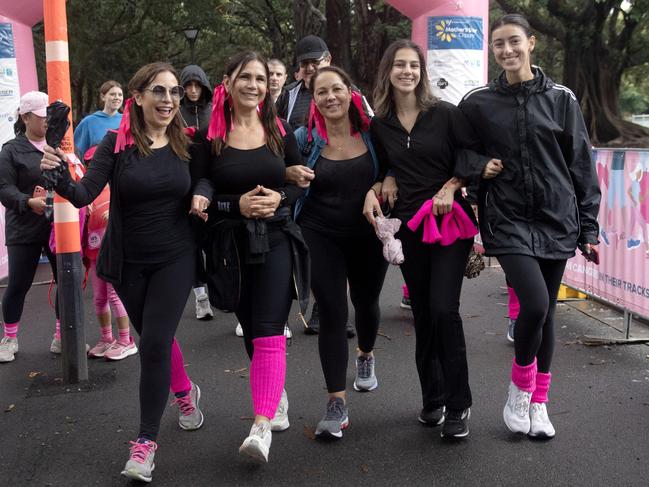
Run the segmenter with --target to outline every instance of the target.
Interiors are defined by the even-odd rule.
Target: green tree
[[[569,2],[558,0],[497,0],[502,9],[509,13],[521,13],[525,15],[534,29],[559,42],[564,51],[563,83],[573,90],[580,101],[588,129],[594,144],[621,145],[643,147],[649,145],[649,131],[638,125],[626,121],[621,117],[619,99],[623,75],[628,69],[649,62],[649,51],[646,47],[649,39],[649,0],[577,0]]]

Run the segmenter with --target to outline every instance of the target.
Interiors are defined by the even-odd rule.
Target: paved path
[[[557,342],[549,410],[558,434],[552,442],[536,442],[508,433],[501,419],[513,349],[505,340],[504,279],[499,269],[488,269],[477,279],[465,281],[462,305],[474,402],[468,440],[456,443],[442,442],[438,429],[422,427],[416,420],[421,401],[414,363],[414,333],[409,312],[399,309],[400,274],[392,267],[382,295],[383,318],[376,351],[379,388],[370,394],[348,393],[351,425],[340,442],[316,442],[311,433],[327,402],[317,352],[317,338],[304,335],[292,313],[295,336],[288,350],[287,388],[289,393],[291,429],[274,435],[269,465],[260,467],[241,462],[236,449],[249,431],[251,408],[248,390],[247,363],[241,340],[234,335],[235,316],[219,313],[211,323],[193,320],[193,302],[187,306],[178,335],[186,357],[189,374],[203,389],[204,428],[195,432],[180,431],[172,408],[163,417],[154,480],[156,486],[303,485],[451,486],[483,485],[649,486],[649,347],[643,345],[589,348],[576,343],[580,335],[617,335],[615,330],[567,305],[560,305],[557,314]],[[20,329],[20,352],[15,362],[0,365],[0,486],[123,486],[129,484],[118,475],[127,457],[127,443],[134,438],[136,425],[138,360],[136,356],[117,363],[90,361],[90,384],[79,391],[77,387],[60,385],[61,362],[48,351],[54,321],[46,299],[47,286],[36,286],[30,293]],[[90,301],[86,300],[89,343],[99,336]],[[351,367],[347,378],[350,389],[353,378]]]

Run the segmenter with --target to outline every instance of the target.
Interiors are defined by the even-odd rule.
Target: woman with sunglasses
[[[557,295],[568,257],[573,257],[577,246],[589,258],[595,260],[599,229],[597,218],[601,196],[595,167],[591,155],[591,145],[578,101],[570,89],[555,83],[530,61],[536,40],[526,19],[517,13],[502,17],[491,26],[491,45],[495,60],[503,70],[493,82],[466,94],[459,106],[481,139],[483,147],[481,153],[460,160],[456,168],[457,175],[480,183],[478,197],[482,238],[487,255],[496,256],[519,299],[520,307],[514,330],[514,352],[507,400],[503,412],[504,422],[510,431],[548,439],[555,436],[555,430],[547,414],[547,404],[552,375],[550,371],[554,349],[554,317]]]
[[[140,68],[129,82],[130,99],[126,102],[123,118],[117,133],[108,133],[99,145],[86,174],[78,183],[72,182],[66,169],[61,176],[56,191],[78,207],[86,206],[96,198],[107,183],[111,184],[111,194],[109,223],[97,260],[97,275],[112,284],[123,303],[140,338],[140,430],[122,474],[131,479],[151,481],[160,422],[171,386],[180,410],[179,425],[184,429],[197,429],[203,424],[203,416],[198,406],[201,391],[186,375],[181,353],[174,336],[193,283],[195,264],[195,244],[189,217],[192,180],[191,169],[192,152],[196,146],[185,133],[179,113],[179,103],[184,93],[173,67],[165,63],[152,63]],[[55,170],[65,158],[62,152],[46,147],[41,170]]]
[[[254,412],[254,424],[239,450],[240,454],[261,462],[267,462],[272,439],[271,432],[288,428],[287,401],[284,389],[286,362],[286,341],[284,330],[293,297],[308,298],[308,286],[301,279],[296,254],[306,257],[307,251],[299,229],[291,219],[291,205],[302,192],[297,186],[285,183],[286,167],[302,163],[294,135],[277,117],[268,86],[269,70],[263,57],[252,51],[245,51],[234,56],[227,64],[222,84],[215,89],[208,138],[211,142],[207,152],[208,161],[204,178],[198,182],[191,210],[206,219],[208,206],[212,240],[234,244],[233,266],[239,271],[231,287],[239,291],[231,304],[243,329],[246,351],[251,359],[250,382]],[[210,255],[208,261],[220,263],[227,257]],[[301,304],[303,313],[306,305],[302,300]]]

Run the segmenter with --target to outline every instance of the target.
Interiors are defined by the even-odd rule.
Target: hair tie
[[[361,131],[365,132],[369,129],[370,123],[369,119],[366,114],[363,108],[362,101],[362,96],[359,92],[352,90],[351,100],[354,105],[357,109],[359,113],[361,120]],[[352,136],[354,133],[353,128],[352,130]]]
[[[326,128],[326,124],[324,118],[320,112],[317,108],[314,100],[312,99],[310,104],[309,115],[307,126],[308,132],[308,141],[311,142],[312,140],[312,128],[314,124],[317,132],[320,137],[324,139],[325,143],[328,143],[328,136]]]
[[[219,84],[214,90],[212,101],[212,109],[208,128],[207,139],[211,141],[216,138],[219,138],[225,140],[227,127],[224,112],[224,105],[228,95],[223,84]]]
[[[123,115],[117,132],[117,136],[114,153],[118,153],[129,146],[134,145],[135,141],[131,129],[131,108],[134,102],[134,98],[130,96],[125,103]]]

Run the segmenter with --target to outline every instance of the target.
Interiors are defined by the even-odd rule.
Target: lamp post
[[[194,64],[195,62],[195,51],[194,47],[199,32],[199,28],[187,28],[183,30],[184,35],[190,46],[191,52],[191,63]]]

